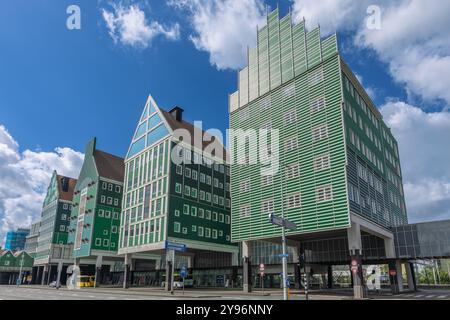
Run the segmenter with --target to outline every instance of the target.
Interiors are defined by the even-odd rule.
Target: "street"
[[[70,290],[63,288],[57,290],[53,288],[38,286],[0,286],[0,300],[200,300],[282,300],[282,290],[274,290],[270,291],[263,296],[261,292],[254,292],[250,294],[246,294],[239,291],[203,289],[186,290],[185,295],[180,291],[175,291],[174,296],[160,289],[150,288],[134,288],[126,290],[119,288],[87,288],[75,290]],[[416,292],[406,292],[395,296],[385,293],[381,295],[370,295],[369,299],[406,300],[450,300],[450,290],[435,290],[423,290]],[[347,292],[333,290],[325,292],[316,292],[310,294],[310,300],[352,300],[351,295]],[[290,296],[290,300],[305,300],[304,294],[296,292]]]

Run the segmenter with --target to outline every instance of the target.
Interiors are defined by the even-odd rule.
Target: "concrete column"
[[[49,272],[49,265],[47,264],[43,266],[43,271],[42,276],[41,285],[45,285],[46,283]]]
[[[232,266],[238,266],[239,264],[239,252],[233,252],[232,255]]]
[[[327,270],[327,275],[328,273],[327,280],[327,287],[328,289],[332,289],[333,287],[333,272],[332,265],[328,265]]]
[[[193,268],[194,262],[193,264],[194,260],[194,256],[188,256],[187,259],[187,268],[189,269]]]
[[[126,289],[129,287],[128,284],[128,279],[130,271],[131,254],[125,254],[124,269],[123,286],[124,289]]]
[[[400,260],[397,260],[396,262],[397,276],[397,280],[399,291],[399,292],[403,292],[404,291],[403,282],[402,268],[402,264]]]
[[[96,259],[96,263],[95,268],[96,266],[95,277],[95,282],[94,287],[99,287],[102,277],[102,255],[98,255]]]
[[[58,288],[60,286],[61,274],[63,267],[63,262],[61,261],[59,261],[57,267],[57,275],[56,284]]]
[[[174,258],[174,256],[172,252],[174,250],[166,250],[166,263],[165,282],[165,290],[169,292],[170,291],[172,291],[172,285],[171,281],[172,277],[173,266],[175,262],[173,258]]]
[[[251,255],[252,243],[249,241],[243,241],[242,243],[242,247],[243,269],[243,291],[248,293],[252,291],[252,274]]]
[[[414,264],[410,262],[408,262],[405,264],[406,270],[407,279],[408,285],[408,289],[412,291],[417,291],[417,289],[415,277]]]
[[[403,291],[403,283],[402,274],[401,261],[399,260],[390,260],[389,263],[389,275],[391,286],[391,290],[394,295],[399,293]]]
[[[364,285],[363,281],[362,260],[362,245],[360,225],[356,223],[352,223],[351,228],[347,229],[348,242],[351,259],[351,267],[352,280],[354,292],[354,299],[360,299],[364,298]]]

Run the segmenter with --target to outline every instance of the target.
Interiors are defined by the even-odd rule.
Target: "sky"
[[[39,218],[44,196],[53,170],[77,178],[82,162],[85,145],[95,135],[99,149],[121,156],[125,155],[137,122],[148,95],[152,95],[160,107],[169,109],[177,105],[185,109],[184,118],[189,121],[203,120],[203,128],[226,129],[228,124],[228,95],[236,90],[238,70],[245,66],[246,48],[255,44],[257,26],[264,25],[267,5],[271,9],[279,7],[282,16],[291,12],[296,23],[305,17],[308,29],[320,24],[322,37],[337,32],[341,54],[360,80],[378,107],[399,143],[409,222],[450,219],[450,21],[446,16],[450,9],[450,2],[446,0],[360,0],[285,0],[281,1],[245,0],[153,0],[142,1],[122,0],[111,1],[101,0],[5,0],[0,3],[0,246],[6,231],[12,228],[28,226]],[[66,12],[70,5],[77,5],[80,10],[80,29],[68,29],[67,24],[74,11]],[[379,29],[367,28],[367,21],[374,17],[371,4],[380,9]]]

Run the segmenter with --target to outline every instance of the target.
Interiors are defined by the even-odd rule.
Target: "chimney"
[[[169,113],[173,116],[176,121],[181,122],[182,120],[182,114],[184,110],[180,107],[176,106],[170,110]]]

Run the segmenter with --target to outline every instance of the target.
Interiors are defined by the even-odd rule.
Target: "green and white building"
[[[275,213],[297,224],[297,229],[287,232],[290,245],[298,248],[292,262],[298,262],[298,254],[306,254],[307,261],[326,264],[348,264],[351,256],[359,262],[363,261],[394,258],[393,236],[390,227],[407,223],[399,155],[397,142],[383,120],[382,116],[360,83],[340,55],[335,34],[322,40],[319,27],[306,31],[304,21],[294,25],[290,13],[280,20],[278,9],[267,15],[267,25],[257,30],[257,47],[248,49],[248,65],[238,73],[238,90],[229,96],[230,129],[277,129],[279,133],[279,144],[269,135],[270,157],[279,153],[279,169],[266,176],[260,174],[261,164],[231,164],[232,223],[231,236],[232,242],[243,242],[243,257],[250,258],[252,244],[258,240],[280,242],[281,229],[269,223],[268,214]],[[244,288],[249,289],[250,277],[244,277]],[[247,145],[247,152],[253,153],[261,151]],[[361,289],[356,282],[357,291]]]
[[[74,189],[73,204],[70,218],[69,237],[69,242],[73,247],[73,258],[76,265],[80,266],[82,274],[97,276],[97,284],[102,283],[109,274],[116,262],[123,259],[117,256],[121,206],[122,202],[124,166],[123,158],[107,153],[96,148],[96,137],[87,144],[83,165]]]
[[[62,269],[71,263],[71,254],[72,248],[68,242],[69,226],[70,213],[72,209],[72,198],[76,179],[71,178],[59,175],[54,171],[44,200],[42,212],[40,220],[36,251],[35,255],[33,273],[33,283],[47,284],[56,280],[58,273],[63,276],[62,280],[65,280],[65,273]]]
[[[210,143],[195,143],[193,137],[196,131],[202,135],[203,131],[182,119],[182,108],[176,107],[167,112],[158,107],[153,98],[149,96],[132,139],[125,161],[124,197],[120,227],[119,254],[126,255],[125,262],[130,269],[137,270],[131,261],[132,255],[139,253],[154,255],[156,269],[167,266],[166,261],[173,260],[170,254],[166,260],[166,241],[186,244],[187,252],[177,254],[176,265],[185,264],[189,268],[200,268],[203,260],[209,261],[208,267],[217,267],[223,264],[231,265],[233,255],[237,257],[237,246],[231,243],[230,194],[230,173],[223,157],[216,156],[214,152],[206,152]],[[189,133],[191,139],[179,139],[177,132]],[[172,161],[171,153],[178,155],[182,161],[178,164]],[[216,145],[223,149],[222,145],[216,141]]]

